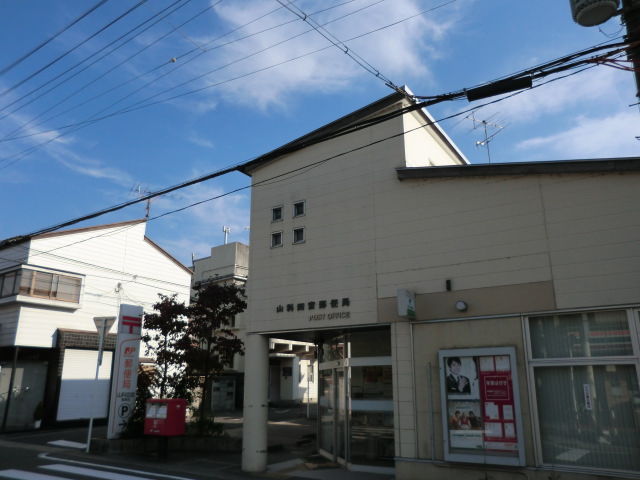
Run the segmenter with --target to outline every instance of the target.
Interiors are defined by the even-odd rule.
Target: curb
[[[242,439],[231,437],[208,437],[186,436],[158,437],[145,436],[140,438],[132,439],[109,439],[91,438],[90,452],[94,454],[142,453],[151,453],[159,451],[160,448],[168,448],[172,452],[216,451],[221,452],[242,452]],[[169,443],[162,446],[163,440]]]

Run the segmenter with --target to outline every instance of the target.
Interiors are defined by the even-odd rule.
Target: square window
[[[272,208],[272,222],[281,221],[283,217],[283,206],[280,206]]]
[[[282,232],[275,232],[271,234],[271,248],[280,247],[282,246],[283,237],[282,239]]]
[[[294,218],[297,217],[304,216],[305,214],[305,203],[304,201],[300,201],[293,204],[293,214]]]
[[[293,243],[295,244],[302,243],[305,241],[304,228],[298,228],[293,230]]]

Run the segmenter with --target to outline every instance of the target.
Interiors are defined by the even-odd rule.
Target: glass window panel
[[[375,331],[353,332],[349,336],[350,344],[350,357],[368,357],[391,356],[391,349],[390,334],[388,330],[382,331]]]
[[[627,316],[625,311],[604,311],[586,313],[555,315],[530,318],[530,324],[531,342],[533,358],[559,358],[592,357],[632,355],[633,353]]]
[[[304,238],[304,228],[297,228],[299,229],[294,229],[293,234],[293,242],[296,243],[303,243],[305,239]]]
[[[271,234],[271,247],[277,247],[282,246],[282,233],[280,232],[276,232]]]
[[[20,294],[25,295],[32,295],[32,285],[34,272],[30,270],[23,270],[21,279],[20,284]]]
[[[39,272],[34,272],[35,274],[34,290],[33,295],[37,296],[48,297],[50,296],[51,288],[53,279],[53,275],[49,273]]]
[[[534,370],[543,459],[543,463],[639,471],[640,467],[640,394],[635,366],[630,365],[539,367]]]
[[[394,426],[392,380],[392,366],[364,366],[351,368],[351,402],[350,425],[351,432],[350,441],[351,462],[359,464],[386,466],[394,457]]]
[[[319,405],[320,427],[320,438],[319,447],[330,453],[334,453],[334,424],[335,402],[335,395],[333,381],[333,369],[320,371]]]
[[[326,362],[334,360],[339,360],[345,358],[344,345],[344,335],[340,335],[335,337],[328,339],[321,345],[320,358],[320,362]]]
[[[2,283],[2,288],[1,295],[2,297],[14,295],[16,294],[16,279],[18,275],[18,271],[9,272],[4,274],[4,280]]]
[[[300,202],[294,203],[293,207],[293,211],[294,217],[297,217],[305,215],[305,202],[304,201]]]
[[[58,279],[56,298],[65,301],[78,302],[79,300],[81,283],[81,279],[72,277],[60,276]]]

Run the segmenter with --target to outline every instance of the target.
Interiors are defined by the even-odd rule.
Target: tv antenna
[[[177,199],[182,198],[177,196],[168,194],[164,194],[149,198],[146,199],[145,215],[145,219],[148,219],[150,215],[150,207],[153,202],[162,197],[165,197]],[[145,188],[143,189],[140,183],[133,186],[130,192],[141,198],[153,193]]]
[[[494,115],[487,120],[479,120],[474,117],[475,111],[465,117],[473,122],[473,131],[479,128],[483,128],[484,132],[484,139],[476,141],[476,148],[485,147],[487,148],[488,162],[491,163],[491,160],[489,144],[493,139],[497,135],[505,129],[507,125],[501,125],[496,122],[492,122],[491,119]]]

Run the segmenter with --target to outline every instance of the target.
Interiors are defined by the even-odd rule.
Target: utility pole
[[[627,50],[627,56],[632,65],[631,69],[634,73],[636,85],[636,96],[640,101],[640,0],[622,0],[622,10],[617,10],[620,5],[620,0],[569,0],[571,5],[573,20],[581,26],[589,27],[599,25],[607,21],[617,15],[621,15],[622,22],[626,27],[625,41],[631,45]]]
[[[630,47],[627,50],[628,59],[632,62],[636,85],[636,97],[640,100],[640,0],[623,0],[622,16],[623,22],[626,25],[627,33],[625,37],[626,41],[630,43]]]

